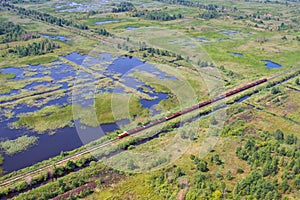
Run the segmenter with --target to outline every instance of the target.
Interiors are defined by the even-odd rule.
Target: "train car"
[[[198,104],[199,109],[200,108],[207,105],[212,103],[212,100],[208,100],[206,101],[205,101],[201,103]]]
[[[145,128],[141,126],[136,128],[136,132],[140,131],[144,129]]]
[[[165,119],[168,120],[175,118],[181,115],[181,113],[179,112],[177,112],[171,115],[166,117]]]
[[[260,84],[266,82],[268,80],[265,78],[263,79],[261,79],[256,82],[256,84]]]
[[[190,110],[194,110],[199,108],[198,104],[192,106],[191,105]]]
[[[268,80],[266,79],[261,79],[257,81],[244,86],[234,90],[230,91],[226,93],[226,97],[230,96],[245,90],[260,84],[265,82]]]
[[[265,82],[268,80],[265,78],[257,81],[244,86],[230,91],[213,99],[205,101],[187,108],[186,108],[179,112],[177,112],[166,117],[150,122],[142,126],[126,131],[125,131],[117,136],[117,138],[121,139],[122,138],[140,131],[150,127],[168,120],[170,120],[177,117],[181,115],[189,112],[207,105],[217,101],[226,97],[231,96],[245,90]]]
[[[186,108],[179,112],[182,114],[184,114],[190,112],[192,110],[189,106],[189,108]]]
[[[125,137],[129,135],[127,131],[124,131],[124,132],[118,135],[117,138],[120,139]]]
[[[132,134],[136,132],[135,129],[132,129],[127,131],[128,135]]]
[[[225,98],[227,96],[225,95],[222,95],[218,96],[211,100],[213,102],[215,102]]]

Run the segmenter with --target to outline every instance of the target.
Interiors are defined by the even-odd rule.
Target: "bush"
[[[273,87],[271,91],[271,94],[275,95],[276,94],[280,93],[280,90],[278,88],[274,87]]]
[[[291,144],[296,144],[297,142],[297,138],[298,140],[297,136],[295,136],[292,134],[289,135],[288,134],[285,140],[286,144],[293,145]]]
[[[226,179],[228,180],[232,180],[232,174],[230,170],[226,173]]]
[[[300,81],[298,77],[295,81],[296,86],[297,85],[300,85]]]
[[[217,172],[215,176],[219,179],[223,179],[223,175],[218,172]]]
[[[275,135],[275,139],[278,140],[284,140],[284,135],[282,131],[278,129],[277,131],[276,129]]]

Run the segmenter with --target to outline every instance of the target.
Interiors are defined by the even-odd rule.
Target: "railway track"
[[[205,106],[221,100],[234,95],[241,92],[264,83],[268,81],[272,81],[281,76],[292,73],[296,73],[300,74],[300,70],[298,69],[290,70],[273,76],[271,77],[261,79],[246,85],[230,91],[218,96],[214,98],[194,105],[172,114],[166,117],[161,118],[157,120],[150,122],[146,124],[124,132],[118,135],[119,140],[120,139],[122,138],[138,132],[144,130],[153,126],[172,119],[180,116],[187,113],[203,107]],[[283,82],[287,80],[278,81],[275,85]]]
[[[146,124],[124,132],[118,135],[117,138],[108,141],[104,143],[94,147],[87,149],[83,151],[67,157],[54,163],[56,165],[62,164],[62,163],[82,155],[87,154],[112,144],[122,138],[136,133],[164,122],[178,117],[184,114],[191,112],[195,110],[206,106],[239,93],[272,80],[280,75],[287,74],[287,72],[272,77],[261,79],[246,85],[230,91],[226,93],[209,100],[199,103],[172,114],[166,117],[150,122]],[[26,177],[34,175],[53,166],[53,163],[27,173],[19,175],[9,179],[0,182],[0,187],[3,187],[9,184]],[[297,71],[300,73],[300,70]]]
[[[172,114],[166,117],[150,122],[149,123],[124,132],[118,135],[117,138],[111,140],[98,146],[88,149],[70,156],[56,162],[55,165],[57,165],[62,164],[62,163],[77,157],[85,154],[90,153],[104,147],[114,143],[115,142],[119,139],[136,133],[151,127],[169,120],[173,119],[182,115],[188,113],[205,106],[221,100],[225,98],[233,95],[263,83],[267,81],[267,79],[261,79],[259,80],[244,86],[237,88],[239,89],[232,90],[224,94],[212,99],[205,101],[184,109],[178,112]],[[14,182],[20,179],[36,174],[41,171],[45,170],[51,167],[54,164],[50,164],[37,169],[32,171],[25,174],[19,175],[7,180],[0,182],[0,187],[2,187]]]
[[[216,97],[212,99],[205,101],[199,103],[186,108],[180,111],[154,121],[152,121],[146,124],[127,131],[125,131],[117,136],[120,140],[122,138],[136,133],[149,128],[156,125],[164,122],[178,117],[187,113],[191,112],[195,110],[211,104],[219,101],[226,98],[246,90],[259,85],[268,81],[268,79],[264,78],[251,83],[246,85],[230,91]]]
[[[228,92],[215,98],[202,102],[182,110],[176,113],[174,113],[168,116],[136,128],[124,132],[118,136],[119,139],[128,136],[146,129],[156,125],[175,118],[187,113],[203,107],[231,96],[266,82],[275,78],[283,75],[288,72],[283,72],[283,73],[267,79],[261,79],[257,81],[247,85],[234,90]],[[60,160],[55,163],[57,165],[61,164],[67,161],[82,155],[87,154],[112,144],[119,140],[116,138],[99,145],[75,154],[64,158]],[[14,177],[0,182],[0,188],[26,177],[34,175],[38,173],[51,167],[54,164],[49,164],[40,168],[24,174],[18,175]],[[71,33],[72,32],[98,41],[111,43],[111,45],[115,45],[115,44],[102,37],[90,32],[87,34],[83,31],[78,31],[71,27]],[[63,27],[66,31],[70,31],[70,29]],[[39,20],[33,19],[37,21]],[[46,22],[41,22],[44,23]]]
[[[90,153],[104,147],[109,145],[112,144],[118,140],[117,138],[108,141],[100,145],[83,151],[70,156],[66,157],[61,160],[58,161],[54,164],[57,165],[62,164],[62,163],[82,155]],[[20,179],[30,176],[34,175],[39,172],[47,169],[53,166],[53,164],[49,164],[47,165],[42,167],[38,169],[32,171],[25,174],[19,175],[7,180],[0,182],[0,187],[3,187]]]

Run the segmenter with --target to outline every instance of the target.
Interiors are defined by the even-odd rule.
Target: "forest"
[[[88,26],[83,24],[79,24],[75,23],[72,21],[57,17],[51,15],[47,13],[42,13],[38,11],[34,10],[28,10],[24,8],[12,5],[4,2],[2,5],[3,7],[7,7],[7,8],[16,10],[18,13],[22,15],[34,17],[36,19],[53,24],[55,24],[59,26],[71,26],[80,29],[84,30],[88,29]]]
[[[174,15],[176,14],[171,15],[165,12],[159,11],[137,11],[131,14],[132,17],[142,17],[146,19],[152,20],[167,21],[179,19],[182,19],[183,17],[183,15],[179,13],[180,14]]]
[[[112,11],[114,13],[123,12],[127,12],[135,10],[135,9],[134,5],[130,2],[122,2],[115,7],[117,8],[113,8]]]
[[[15,49],[11,49],[10,48],[9,53],[12,53],[20,57],[30,56],[41,55],[51,52],[55,49],[60,48],[59,44],[50,40],[46,39],[39,42],[36,42],[30,43],[26,46],[22,45],[23,46],[16,46]]]
[[[22,29],[23,28],[19,25],[15,25],[14,23],[10,22],[8,22],[0,21],[0,43],[6,43],[16,41],[26,41],[30,39],[39,38],[38,34],[35,32],[28,32]]]

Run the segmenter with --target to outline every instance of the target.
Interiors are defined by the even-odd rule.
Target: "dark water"
[[[148,86],[143,86],[149,90],[150,91],[146,93],[151,97],[152,97],[156,98],[154,100],[150,100],[142,99],[140,101],[143,107],[146,108],[153,108],[153,106],[157,105],[159,102],[168,98],[169,94],[165,93],[156,93],[153,88],[152,88]],[[142,92],[142,89],[140,88],[136,89],[141,92]]]
[[[37,133],[22,129],[15,130],[5,129],[4,132],[6,135],[11,134],[11,135],[20,136],[26,134],[30,136],[38,136],[39,138],[38,145],[32,147],[26,151],[19,153],[15,155],[11,156],[4,154],[5,161],[3,167],[6,173],[26,167],[30,166],[36,163],[55,156],[59,155],[63,151],[69,151],[100,138],[104,136],[104,132],[112,132],[119,129],[118,123],[113,124],[107,124],[101,126],[102,130],[98,127],[95,128],[91,127],[84,126],[83,125],[84,129],[78,130],[74,127],[66,127],[55,131],[55,134],[50,136],[47,134],[38,135]],[[2,130],[1,131],[2,136]]]
[[[13,79],[18,80],[20,80],[17,78],[21,76],[22,74],[23,76],[23,69],[19,68],[9,67],[7,68],[3,68],[1,71],[2,74],[15,74],[16,76],[17,77]]]
[[[29,90],[33,90],[37,87],[43,87],[41,86],[46,87],[49,85],[49,82],[43,82],[45,81],[41,82],[34,82],[29,84],[24,87],[24,89]]]
[[[219,32],[222,34],[229,35],[235,35],[239,33],[239,31],[234,31],[224,30]]]
[[[280,64],[273,62],[269,60],[264,60],[265,64],[266,62],[266,66],[268,69],[277,68],[281,68],[282,66]]]
[[[227,40],[231,40],[228,38],[224,38],[226,39],[218,39],[217,42],[222,42]]]
[[[18,90],[10,90],[10,92],[8,93],[0,94],[0,97],[14,95],[14,94],[18,94],[21,92]]]
[[[62,36],[57,35],[59,36],[53,36],[40,34],[40,36],[45,38],[48,39],[55,40],[59,40],[64,42],[68,42],[70,41],[66,38],[68,37]]]
[[[144,64],[145,63],[136,58],[132,57],[133,58],[126,56],[128,57],[119,57],[118,59],[114,60],[112,64],[107,67],[108,70],[113,73],[119,73],[123,75],[128,72],[132,69],[139,66]]]
[[[123,84],[127,86],[138,90],[138,88],[145,85],[144,83],[130,75],[136,70],[143,71],[155,75],[156,78],[167,80],[176,80],[176,77],[172,76],[168,76],[163,72],[152,65],[146,64],[142,61],[137,58],[133,57],[125,56],[114,58],[109,54],[102,54],[98,57],[88,57],[75,52],[71,54],[64,57],[73,62],[79,63],[87,68],[94,65],[95,63],[108,62],[112,62],[103,69],[96,70],[96,72],[115,80],[114,75],[119,74]],[[75,98],[75,102],[85,108],[94,105],[94,97],[86,98],[87,94],[91,94],[95,92],[93,87],[87,87],[78,94]],[[155,93],[151,87],[149,93],[148,91],[149,96],[154,97],[154,92],[156,95],[156,99],[150,101],[141,99],[141,102],[144,107],[148,108],[156,104],[162,100],[167,98],[168,95],[161,93]],[[86,82],[91,82],[95,81],[95,77],[88,73],[84,71],[80,71],[76,78],[81,78],[86,80]],[[117,87],[113,89],[109,89],[103,88],[97,91],[96,90],[96,94],[103,92],[124,93],[124,88]]]
[[[77,65],[81,65],[83,62],[88,56],[89,55],[82,55],[76,52],[74,52],[68,55],[63,57],[64,58],[73,62],[77,64]]]
[[[119,20],[108,20],[106,21],[101,21],[94,23],[97,25],[103,25],[111,23],[116,23],[121,21]]]
[[[238,102],[242,102],[246,100],[252,96],[247,95],[235,101]]]
[[[231,54],[235,56],[240,57],[244,55],[241,53],[234,52],[232,53],[228,53]]]
[[[139,27],[128,26],[127,28],[126,26],[126,30],[135,30]]]
[[[46,67],[48,66],[38,65],[29,65],[23,68],[11,67],[1,69],[1,73],[6,74],[15,74],[16,76],[13,80],[19,81],[20,80],[27,80],[33,78],[42,78],[48,76],[52,77],[55,80],[61,80],[67,77],[75,75],[75,71],[73,67],[69,65],[56,61],[54,66]],[[26,76],[26,73],[31,73],[33,72],[34,74],[30,76]]]
[[[18,120],[17,116],[22,113],[27,113],[37,111],[47,106],[55,105],[64,106],[72,103],[72,97],[70,93],[66,92],[63,96],[45,103],[38,107],[24,104],[20,104],[14,107],[11,111],[15,113],[14,118],[8,119],[1,115],[0,130],[0,139],[15,139],[23,135],[38,136],[39,138],[38,144],[30,148],[26,151],[10,156],[4,154],[5,161],[3,167],[6,173],[29,166],[41,161],[60,154],[61,151],[69,151],[95,140],[103,136],[107,133],[117,130],[124,125],[130,123],[129,119],[110,124],[105,124],[95,128],[83,125],[79,122],[75,122],[76,127],[67,127],[56,130],[49,135],[49,133],[39,134],[33,131],[25,129],[13,129],[9,128],[10,124]],[[102,54],[97,57],[92,57],[75,52],[63,57],[77,64],[88,68],[97,63],[112,61],[103,69],[92,69],[97,73],[101,73],[106,76],[112,77],[116,74],[120,74],[124,84],[147,94],[155,99],[149,101],[143,99],[139,100],[144,108],[151,108],[163,100],[168,98],[168,94],[162,93],[156,93],[153,88],[147,86],[141,81],[136,79],[131,75],[134,70],[144,71],[151,74],[160,79],[176,80],[176,77],[168,76],[163,72],[153,66],[133,57],[113,57],[109,54]],[[56,61],[51,67],[39,65],[33,66],[29,65],[23,68],[18,68],[14,67],[2,69],[2,73],[11,73],[16,75],[15,81],[41,77],[50,76],[55,81],[47,82],[33,82],[26,85],[24,89],[29,90],[33,90],[37,87],[47,87],[60,85],[62,89],[68,89],[69,82],[57,82],[72,76],[74,80],[77,76],[84,79],[87,83],[95,80],[94,76],[83,71],[77,72],[69,65]],[[84,98],[80,96],[92,92],[94,88],[87,88],[76,98],[80,105],[91,106],[94,102],[94,98]],[[95,93],[107,92],[120,93],[124,93],[124,88],[101,88]],[[28,72],[36,72],[31,76],[23,76]],[[47,99],[37,99],[35,103],[41,103]],[[141,86],[147,88],[147,91],[142,91]],[[11,91],[13,93],[18,91]]]

